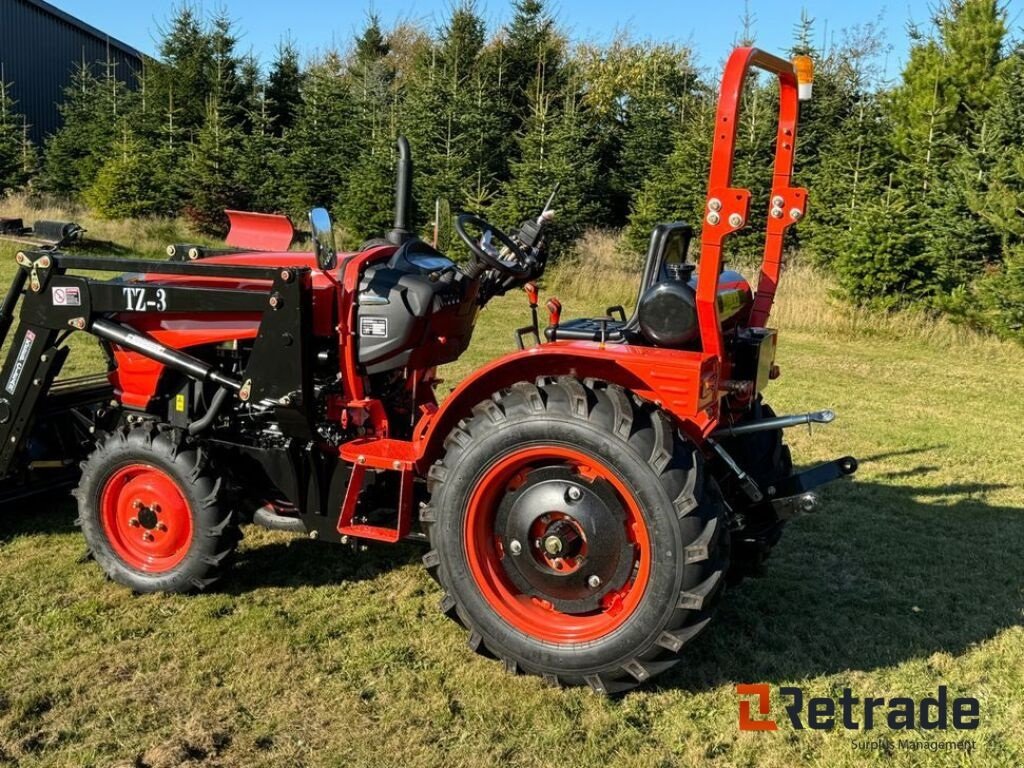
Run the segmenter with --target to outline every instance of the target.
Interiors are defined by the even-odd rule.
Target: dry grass
[[[874,324],[828,299],[825,283],[809,272],[793,269],[778,302],[782,375],[768,394],[779,411],[834,406],[841,419],[828,429],[790,434],[797,462],[805,464],[850,452],[863,460],[856,480],[828,488],[822,513],[790,523],[763,576],[730,590],[714,623],[673,671],[621,701],[605,701],[585,691],[554,691],[533,678],[512,677],[467,651],[465,633],[438,613],[438,590],[421,567],[419,548],[379,546],[364,554],[249,527],[235,570],[214,592],[196,596],[135,596],[104,579],[95,564],[78,562],[83,547],[70,503],[0,513],[0,766],[268,766],[545,766],[568,761],[579,766],[850,766],[871,763],[901,766],[1024,765],[1024,643],[1021,565],[1024,560],[1024,495],[1019,476],[1024,460],[1024,403],[1018,395],[1024,350],[982,339],[966,338],[896,316]],[[801,686],[811,695],[835,695],[848,685],[857,696],[924,696],[947,684],[951,695],[977,695],[983,709],[974,754],[857,751],[855,741],[892,732],[738,732],[734,686],[738,681]],[[597,238],[585,269],[562,264],[551,272],[546,291],[559,291],[568,316],[598,313],[609,303],[631,299],[638,274],[613,270],[611,239]],[[496,301],[482,314],[473,346],[444,376],[453,382],[512,346],[510,329],[525,324],[526,302],[520,293]],[[2,250],[0,278],[12,264]]]

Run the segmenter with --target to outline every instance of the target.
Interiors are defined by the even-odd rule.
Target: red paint
[[[739,229],[728,221],[734,215],[739,215],[744,223],[749,219],[750,191],[732,187],[732,175],[742,89],[747,75],[753,67],[778,75],[780,90],[779,118],[771,197],[783,197],[783,216],[777,220],[769,214],[763,261],[749,321],[752,327],[762,326],[767,322],[773,302],[781,269],[784,230],[798,220],[791,217],[792,209],[799,210],[798,219],[805,213],[807,190],[790,186],[794,157],[799,107],[796,77],[792,63],[754,48],[744,47],[735,49],[728,60],[722,80],[715,125],[707,201],[702,228],[700,266],[697,291],[697,309],[701,332],[702,348],[722,361],[722,378],[729,378],[729,362],[724,353],[722,333],[717,310],[717,280],[722,268],[722,246],[726,237]],[[717,213],[720,219],[713,225],[709,220],[710,213]],[[722,206],[713,212],[710,203],[716,199]]]
[[[516,451],[502,457],[489,468],[478,482],[470,499],[464,522],[465,555],[474,584],[493,610],[515,629],[533,638],[559,644],[590,642],[605,637],[616,630],[634,613],[641,602],[651,571],[650,541],[647,526],[635,497],[613,470],[595,457],[563,446],[543,446]],[[504,553],[498,543],[494,526],[495,515],[501,500],[515,477],[533,466],[566,465],[582,475],[610,483],[624,508],[626,537],[634,544],[635,577],[619,591],[606,596],[601,609],[589,613],[575,614],[564,613],[534,597],[522,594],[507,577],[501,564]]]
[[[476,404],[490,397],[493,393],[518,381],[531,381],[540,376],[566,375],[582,379],[590,377],[616,383],[645,399],[658,404],[676,419],[678,425],[695,440],[701,440],[715,426],[708,410],[716,403],[718,367],[715,357],[699,352],[582,341],[566,341],[549,343],[505,355],[480,368],[453,391],[433,414],[425,415],[417,424],[414,439],[417,445],[417,466],[423,473],[441,453],[444,439],[461,417],[465,417]]]
[[[288,249],[294,238],[294,229],[288,217],[281,215],[225,210],[230,224],[230,229],[226,239],[227,244],[234,247],[264,251],[279,251]]]
[[[153,574],[167,573],[183,561],[188,553],[194,534],[191,510],[180,488],[171,476],[155,466],[139,463],[120,468],[107,480],[101,493],[100,506],[101,524],[114,552],[125,564],[136,570]]]

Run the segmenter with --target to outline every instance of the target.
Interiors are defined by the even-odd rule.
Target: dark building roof
[[[17,103],[16,109],[27,118],[31,139],[38,144],[59,127],[60,118],[57,106],[63,99],[63,93],[77,64],[95,65],[109,60],[117,65],[114,70],[118,78],[133,85],[132,71],[141,70],[143,55],[138,50],[106,34],[42,0],[0,0],[0,63],[5,81],[11,84],[11,94]]]

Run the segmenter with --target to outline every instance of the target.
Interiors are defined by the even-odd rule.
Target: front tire
[[[727,536],[720,498],[696,448],[678,434],[662,411],[631,399],[619,386],[562,378],[534,384],[519,383],[482,403],[447,437],[445,457],[430,470],[430,501],[421,514],[433,547],[424,560],[445,591],[441,610],[468,628],[473,650],[501,659],[507,669],[538,675],[555,684],[589,686],[606,695],[626,691],[677,663],[679,650],[706,626],[721,592],[727,566]]]
[[[201,450],[179,445],[169,431],[160,432],[149,426],[115,431],[102,439],[83,465],[80,484],[75,493],[78,500],[80,526],[92,556],[109,578],[139,593],[160,592],[177,593],[205,589],[221,576],[241,536],[231,514],[219,505],[220,482],[209,472]]]

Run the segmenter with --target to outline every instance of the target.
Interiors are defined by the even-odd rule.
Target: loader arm
[[[0,378],[0,479],[19,469],[18,459],[34,420],[70,351],[63,343],[70,332],[86,332],[106,343],[137,353],[158,363],[157,373],[168,368],[196,381],[210,381],[243,401],[268,402],[277,406],[282,419],[307,432],[312,399],[309,362],[310,304],[306,295],[309,273],[308,268],[273,268],[185,262],[181,263],[65,255],[60,252],[19,252],[18,269],[0,308],[0,343],[5,342],[13,325],[20,298],[20,312]],[[245,370],[240,377],[178,349],[169,346],[130,325],[132,315],[179,314],[199,316],[225,312],[252,313],[260,318],[259,331]],[[159,278],[179,275],[208,278],[212,286],[218,281],[245,280],[249,288],[194,287]],[[125,275],[110,280],[68,273],[108,271],[155,276],[143,282]]]

